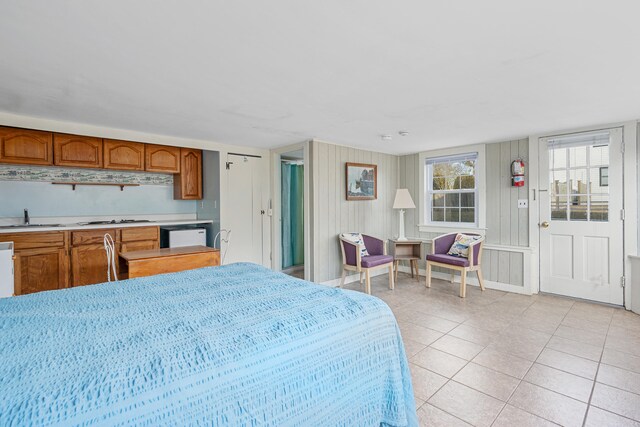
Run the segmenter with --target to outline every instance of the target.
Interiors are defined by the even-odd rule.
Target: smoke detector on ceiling
[[[409,134],[409,132],[407,131],[399,131],[398,134],[403,137],[408,136]]]

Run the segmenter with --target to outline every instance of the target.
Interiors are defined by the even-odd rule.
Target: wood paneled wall
[[[487,190],[486,201],[487,222],[486,241],[488,245],[514,246],[525,247],[529,246],[528,217],[529,209],[517,209],[517,199],[528,199],[529,180],[527,169],[526,186],[518,188],[511,187],[510,163],[518,158],[524,159],[526,167],[529,167],[528,150],[528,138],[498,143],[486,144],[486,186]],[[524,258],[523,253],[486,249],[483,258],[483,271],[486,279],[493,281],[523,286]],[[419,177],[419,153],[399,157],[399,186],[408,189],[417,204],[420,188]],[[442,233],[420,232],[418,225],[422,222],[419,217],[419,209],[406,210],[405,219],[406,233],[408,237],[415,237],[430,239]]]
[[[311,267],[313,281],[322,282],[340,278],[342,261],[337,235],[343,232],[359,232],[385,239],[398,235],[398,213],[391,208],[398,184],[398,156],[391,155],[345,147],[317,141],[311,141],[311,173],[313,185],[311,210],[313,263]],[[345,185],[345,162],[369,163],[378,165],[378,199],[370,201],[347,201]]]

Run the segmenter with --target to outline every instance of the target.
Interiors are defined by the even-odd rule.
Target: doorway
[[[540,264],[540,291],[601,302],[622,305],[624,289],[621,282],[624,261],[622,208],[623,202],[622,128],[611,129],[541,138],[539,150],[539,174],[541,185],[539,204]],[[545,189],[545,179],[548,185]]]
[[[281,230],[280,237],[281,271],[297,278],[304,278],[304,266],[305,262],[304,255],[304,178],[304,151],[301,149],[280,154],[280,218]]]
[[[263,219],[265,212],[262,190],[262,181],[264,177],[262,170],[262,160],[259,156],[255,156],[229,153],[227,157],[226,167],[228,191],[228,205],[233,207],[233,211],[224,227],[231,231],[230,241],[225,262],[227,264],[237,262],[250,262],[263,265]]]

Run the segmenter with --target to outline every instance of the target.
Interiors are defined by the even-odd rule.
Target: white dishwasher
[[[0,298],[9,297],[14,296],[14,259],[13,261],[14,249],[13,242],[8,242],[6,243],[0,243]]]

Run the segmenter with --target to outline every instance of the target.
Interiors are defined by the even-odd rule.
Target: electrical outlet
[[[518,207],[519,209],[528,208],[528,199],[519,199],[518,202]]]

